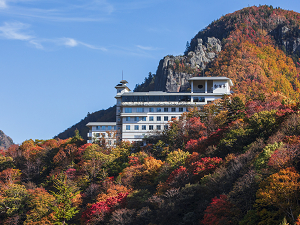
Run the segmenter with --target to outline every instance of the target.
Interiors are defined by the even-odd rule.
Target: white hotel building
[[[131,92],[127,85],[127,81],[123,80],[115,87],[117,90],[117,95],[114,97],[117,99],[116,112],[116,122],[91,122],[86,125],[90,128],[88,136],[90,138],[89,143],[98,138],[105,137],[107,145],[115,145],[117,141],[141,141],[144,137],[159,133],[168,128],[168,122],[173,118],[178,118],[191,107],[198,107],[204,105],[222,97],[225,94],[230,95],[230,86],[234,86],[232,82],[228,77],[194,77],[189,79],[189,81],[191,88],[191,92],[164,92],[160,91],[138,92]],[[115,136],[110,135],[115,133]]]

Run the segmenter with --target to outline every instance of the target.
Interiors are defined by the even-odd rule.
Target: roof
[[[85,125],[87,126],[115,126],[116,124],[116,122],[89,122],[89,123]]]
[[[169,92],[155,91],[151,91],[149,92],[126,92],[121,95],[124,96],[151,96],[160,95],[158,96],[163,95],[191,95],[191,93],[189,92]]]
[[[189,78],[188,81],[192,81],[203,80],[229,80],[230,87],[231,86],[233,86],[233,83],[230,78],[226,77],[191,77],[193,78]]]

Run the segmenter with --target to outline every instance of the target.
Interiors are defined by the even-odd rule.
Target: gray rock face
[[[3,131],[0,130],[0,149],[7,149],[10,145],[14,144],[12,139],[6,135],[5,135]]]
[[[187,56],[167,56],[162,59],[159,64],[158,68],[156,72],[155,84],[155,88],[154,90],[158,91],[177,92],[186,91],[190,86],[187,80],[194,75],[183,72],[177,72],[173,67],[176,62],[184,63],[185,67],[190,67],[193,69],[197,69],[201,71],[206,68],[206,65],[217,57],[218,52],[220,52],[222,48],[220,40],[214,37],[208,37],[207,40],[197,39],[198,43],[194,51],[190,51]]]
[[[296,54],[300,56],[300,40],[299,36],[300,32],[300,29],[295,27],[291,27],[279,25],[279,26],[272,30],[270,33],[274,38],[276,40],[277,44],[284,46],[288,54]]]

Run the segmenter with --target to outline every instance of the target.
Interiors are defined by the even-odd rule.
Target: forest
[[[2,224],[202,224],[206,225],[219,224],[300,224],[300,207],[298,202],[300,191],[300,151],[300,103],[289,102],[278,93],[261,95],[256,99],[248,100],[244,95],[238,94],[227,96],[201,109],[192,108],[178,120],[174,120],[169,123],[169,129],[162,134],[148,139],[146,147],[123,142],[112,149],[100,144],[87,144],[77,133],[70,139],[28,140],[19,145],[13,145],[6,151],[1,151],[0,162],[0,219]]]
[[[211,35],[222,39],[222,50],[216,59],[205,70],[205,76],[227,76],[234,82],[233,93],[200,108],[192,107],[177,120],[170,121],[168,130],[145,139],[146,145],[141,146],[137,143],[122,142],[115,147],[108,147],[100,143],[87,144],[77,130],[73,137],[62,139],[58,138],[47,140],[27,140],[19,145],[14,145],[0,152],[0,224],[128,224],[161,225],[165,224],[186,225],[194,224],[211,225],[258,225],[283,224],[300,225],[300,92],[300,50],[291,49],[280,40],[294,41],[293,37],[299,37],[300,23],[300,14],[295,12],[269,6],[253,6],[225,15],[197,34],[188,47],[191,51],[197,38]],[[186,62],[176,62],[173,67],[179,70],[186,70]],[[286,27],[290,30],[282,36],[278,29]],[[144,80],[151,84],[152,75]]]

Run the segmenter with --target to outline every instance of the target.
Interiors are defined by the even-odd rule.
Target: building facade
[[[116,144],[116,122],[89,122],[86,126],[90,127],[89,128],[89,132],[87,135],[88,139],[88,143],[99,142],[108,146],[115,146]]]
[[[230,95],[230,87],[234,85],[228,77],[194,77],[189,79],[189,81],[191,88],[190,92],[176,92],[176,93],[157,91],[141,92],[131,92],[127,85],[127,81],[123,80],[116,87],[117,93],[115,97],[117,101],[116,109],[115,138],[116,142],[124,140],[132,142],[135,141],[140,141],[145,137],[157,134],[168,128],[168,122],[174,118],[178,119],[182,113],[188,111],[189,108],[202,106],[222,97],[224,95]],[[88,135],[93,136],[93,131],[96,131],[95,126],[103,126],[100,124],[89,123],[90,131]]]

